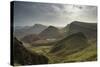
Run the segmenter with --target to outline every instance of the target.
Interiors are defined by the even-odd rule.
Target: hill
[[[51,53],[59,54],[60,55],[65,55],[63,54],[67,55],[65,54],[71,54],[75,52],[79,51],[87,47],[88,45],[89,47],[88,41],[86,37],[83,33],[79,32],[74,34],[73,34],[67,37],[66,37],[58,42],[51,50]]]
[[[89,42],[87,38],[83,33],[79,32],[77,33],[73,33],[75,34],[70,35],[59,41],[53,46],[47,56],[48,56],[49,59],[53,59],[49,61],[51,62],[49,63],[62,63],[77,62],[82,62],[86,61],[84,62],[89,61],[96,61],[97,59],[97,44],[96,40],[91,42],[90,41]]]
[[[59,29],[53,26],[49,26],[49,27],[42,31],[39,35],[40,36],[47,39],[55,39],[59,37],[60,35]]]
[[[40,24],[36,24],[32,26],[27,26],[23,27],[20,29],[15,29],[14,35],[19,38],[21,38],[27,35],[34,34],[38,34],[42,31],[47,28],[47,26]]]
[[[27,35],[22,38],[21,37],[21,41],[25,42],[23,43],[28,43],[32,44],[33,42],[41,39],[38,35],[34,34],[29,34],[31,35]]]
[[[97,35],[97,24],[95,23],[89,23],[77,21],[73,21],[72,23],[67,25],[64,29],[65,31],[65,35],[70,35],[78,32],[82,32],[88,39],[96,39]]]

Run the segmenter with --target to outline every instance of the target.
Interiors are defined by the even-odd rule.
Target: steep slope
[[[58,55],[66,55],[67,54],[68,55],[81,50],[87,47],[88,45],[89,47],[88,41],[86,37],[83,33],[79,32],[74,34],[73,34],[67,37],[66,37],[58,42],[51,50],[51,51],[49,52],[54,53]]]
[[[47,28],[47,27],[41,24],[35,24],[35,25],[31,27],[28,29],[28,33],[31,33],[38,34],[42,31]]]
[[[53,26],[50,26],[47,28],[38,35],[44,38],[49,39],[54,38],[54,39],[59,37],[60,35],[59,29]]]
[[[14,33],[16,37],[21,38],[24,36],[32,34],[38,34],[42,31],[47,28],[47,27],[41,24],[36,24],[33,26],[27,26],[29,27],[26,26],[21,29],[17,29],[16,31],[16,28]]]
[[[25,36],[20,40],[26,43],[31,43],[29,44],[33,43],[33,42],[41,39],[38,35],[34,34],[30,34],[30,35]]]
[[[65,27],[66,33],[66,35],[69,35],[74,33],[81,32],[85,35],[87,35],[85,36],[89,39],[96,39],[97,37],[97,24],[95,23],[89,23],[77,21],[73,21],[72,23]]]
[[[23,45],[22,42],[19,41],[15,38],[13,38],[13,51],[12,58],[14,59],[11,59],[15,61],[11,64],[14,65],[17,63],[23,65],[27,65],[40,64],[47,64],[48,62],[48,58],[43,55],[40,55],[34,52],[30,53],[32,52],[28,51]]]
[[[68,59],[66,60],[67,62],[70,61],[70,62],[73,61],[96,61],[97,59],[97,46],[96,41],[94,42],[92,42],[90,46],[86,47],[85,49],[76,53],[74,53],[70,55],[65,57],[66,58]]]

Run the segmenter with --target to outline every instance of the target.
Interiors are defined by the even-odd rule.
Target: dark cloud
[[[15,2],[14,7],[14,16],[15,20],[14,18],[15,22],[16,25],[21,24],[29,24],[31,22],[32,23],[33,21],[33,23],[37,21],[38,22],[39,21],[43,22],[41,21],[52,21],[56,19],[57,17],[56,12],[53,7],[54,6],[56,5],[54,4],[47,4],[37,3],[23,2]],[[59,8],[63,8],[59,5],[58,6]]]
[[[31,25],[37,23],[41,23],[49,25],[49,24],[54,25],[64,25],[68,23],[66,22],[71,22],[71,21],[76,19],[76,20],[78,19],[84,21],[82,20],[88,21],[86,20],[92,21],[96,21],[97,19],[97,13],[96,15],[97,11],[97,7],[93,6],[74,6],[73,8],[73,5],[65,5],[59,4],[43,3],[39,3],[33,2],[35,3],[31,2],[23,2],[15,1],[14,4],[14,25],[17,26],[22,25],[20,26],[25,25]],[[86,17],[90,18],[88,19],[84,18]]]

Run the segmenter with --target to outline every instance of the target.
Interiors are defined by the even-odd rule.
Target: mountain
[[[12,52],[13,51],[12,57],[14,61],[12,64],[12,65],[19,64],[24,65],[28,65],[41,64],[47,64],[48,62],[48,58],[43,55],[35,53],[36,52],[31,52],[23,46],[23,43],[18,40],[19,39],[13,38],[13,45],[12,43],[13,47],[12,50],[13,48]]]
[[[33,42],[41,39],[38,35],[34,34],[29,34],[31,35],[27,35],[25,36],[20,40],[26,43],[31,43],[29,44],[33,43]]]
[[[83,49],[87,47],[88,45],[89,47],[88,41],[86,37],[83,33],[79,32],[74,34],[73,34],[69,36],[68,36],[61,40],[55,45],[54,46],[51,50],[51,51],[49,52],[54,53],[58,55],[68,55],[74,53]]]
[[[59,29],[53,26],[49,26],[49,27],[42,31],[39,35],[40,36],[47,39],[54,39],[59,37],[60,35]]]
[[[33,34],[27,35],[22,38],[21,37],[21,41],[22,41],[26,43],[30,43],[30,44],[34,43],[38,42],[36,43],[40,42],[38,43],[43,42],[50,42],[55,41],[56,38],[60,36],[60,34],[59,29],[53,26],[50,26],[44,30],[39,34]]]
[[[38,34],[42,31],[47,28],[47,26],[40,24],[36,24],[33,26],[26,26],[20,29],[15,30],[17,29],[15,29],[14,35],[19,38],[23,38],[21,37],[32,34]]]
[[[28,29],[28,33],[31,33],[38,34],[42,31],[47,28],[47,27],[41,24],[35,24],[35,25],[31,27]]]
[[[94,39],[95,38],[96,40],[97,36],[97,23],[89,23],[77,21],[73,21],[72,23],[67,25],[64,29],[65,31],[65,35],[70,35],[74,33],[80,32],[84,33],[84,36],[85,34],[88,39]]]

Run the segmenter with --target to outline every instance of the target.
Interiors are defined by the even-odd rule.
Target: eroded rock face
[[[32,51],[32,53],[25,48],[22,43],[22,42],[19,41],[15,38],[13,38],[13,57],[14,63],[17,63],[23,65],[30,65],[43,64],[48,64],[48,58],[45,56],[44,55],[40,55],[34,52],[34,54]],[[14,64],[13,63],[13,65],[14,65]]]

